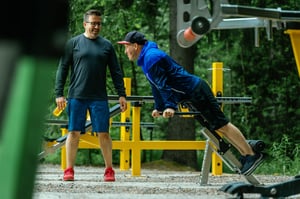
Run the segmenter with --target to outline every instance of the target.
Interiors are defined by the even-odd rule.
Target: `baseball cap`
[[[126,35],[124,40],[122,41],[116,42],[119,44],[125,44],[136,43],[140,45],[144,45],[147,41],[147,40],[143,34],[137,31],[132,31],[128,33],[126,34],[128,35]]]

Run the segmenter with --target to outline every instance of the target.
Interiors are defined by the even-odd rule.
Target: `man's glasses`
[[[100,22],[87,22],[85,23],[90,23],[91,26],[98,26],[96,25],[100,26],[103,24]]]

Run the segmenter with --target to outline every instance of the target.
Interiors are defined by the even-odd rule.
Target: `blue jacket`
[[[143,72],[150,83],[155,102],[155,107],[158,111],[162,111],[168,108],[172,108],[176,110],[179,102],[183,100],[187,100],[191,98],[194,90],[196,87],[202,80],[198,77],[189,73],[166,53],[159,49],[156,43],[149,40],[143,47],[138,59],[137,64],[142,67]]]

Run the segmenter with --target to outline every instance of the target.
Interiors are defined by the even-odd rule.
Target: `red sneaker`
[[[64,174],[63,179],[65,181],[74,181],[74,172],[73,168],[68,168],[64,170]]]
[[[107,168],[105,169],[104,180],[106,182],[110,182],[115,181],[115,174],[114,170],[110,167],[111,168]]]

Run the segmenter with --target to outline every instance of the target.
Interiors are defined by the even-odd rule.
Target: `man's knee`
[[[229,121],[228,123],[216,130],[222,133],[223,134],[225,134],[230,131],[231,125]]]
[[[69,131],[68,138],[74,140],[79,140],[80,136],[80,132],[78,131],[71,131],[70,133]]]
[[[109,140],[110,138],[110,137],[109,133],[105,132],[100,132],[102,133],[98,133],[98,137],[101,138],[99,139],[104,141],[105,140]]]

